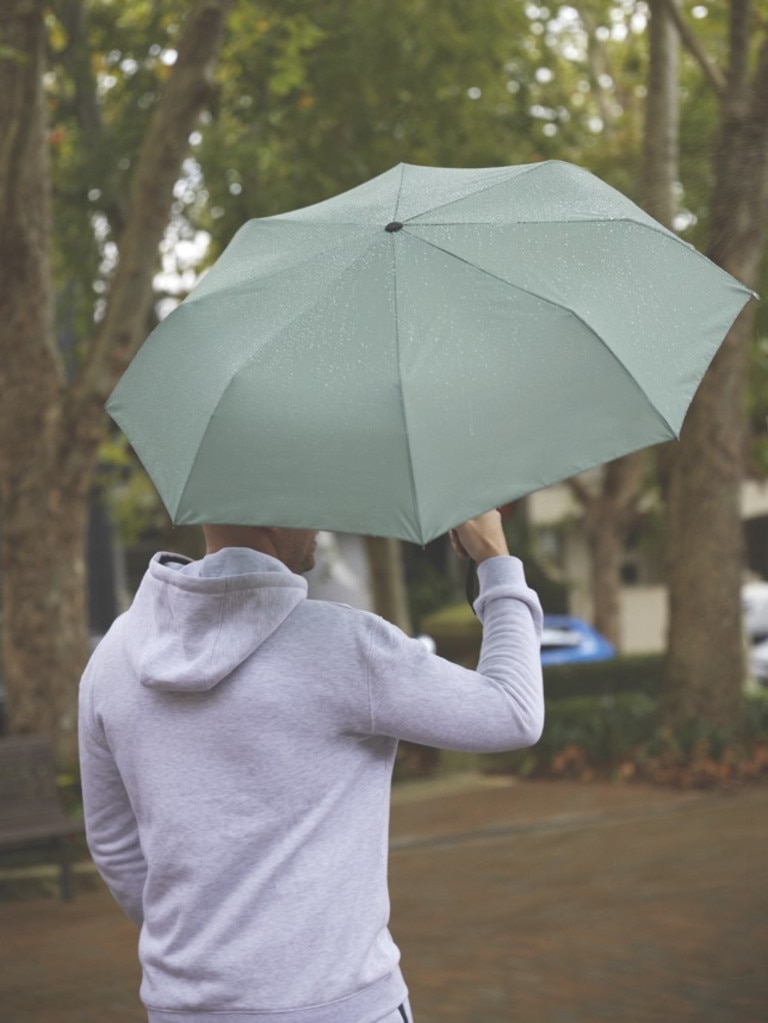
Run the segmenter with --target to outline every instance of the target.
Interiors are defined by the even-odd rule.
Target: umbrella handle
[[[465,591],[467,602],[475,614],[474,607],[474,602],[479,594],[479,587],[477,575],[477,566],[474,560],[470,559],[468,562],[465,585]]]

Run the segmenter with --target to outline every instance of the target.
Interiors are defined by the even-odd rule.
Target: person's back
[[[515,558],[495,558],[481,566],[480,614],[490,621],[479,675],[443,661],[375,616],[340,605],[306,600],[306,582],[273,556],[253,549],[225,547],[197,562],[157,555],[132,605],[99,646],[84,677],[81,694],[81,742],[86,822],[94,859],[126,912],[141,926],[142,996],[153,1020],[273,1023],[365,1023],[383,1019],[407,998],[397,949],[389,934],[386,874],[389,791],[397,738],[463,749],[501,749],[535,742],[541,727],[541,680],[536,633],[541,613]]]

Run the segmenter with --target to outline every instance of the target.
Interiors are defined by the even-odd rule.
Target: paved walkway
[[[637,786],[457,779],[450,782],[398,787],[394,800],[391,862],[392,930],[401,948],[417,1023],[593,1023],[607,1019],[627,1023],[765,1023],[768,1019],[768,786],[727,794],[682,793]],[[139,1001],[134,931],[103,889],[81,891],[73,904],[38,898],[0,904],[0,1023],[146,1023]]]

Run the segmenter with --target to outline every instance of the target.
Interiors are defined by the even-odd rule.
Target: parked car
[[[765,640],[752,646],[749,652],[750,666],[752,675],[764,686],[768,686],[768,640]]]
[[[751,643],[757,643],[768,638],[768,582],[757,580],[743,584],[741,591],[743,621],[744,629]]]
[[[601,634],[586,622],[575,616],[565,615],[545,614],[541,643],[541,660],[543,665],[606,660],[616,656],[616,649]]]
[[[764,686],[768,686],[768,582],[757,580],[743,584],[741,592],[744,631],[750,645],[749,658],[751,675]]]

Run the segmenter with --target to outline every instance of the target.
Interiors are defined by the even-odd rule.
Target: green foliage
[[[211,107],[190,140],[192,153],[172,211],[176,236],[184,240],[200,227],[212,233],[212,259],[245,220],[316,202],[402,161],[480,167],[553,158],[580,162],[631,196],[639,195],[647,39],[634,23],[643,5],[584,0],[577,5],[498,4],[493,0],[431,4],[422,0],[332,0],[317,5],[304,0],[241,0],[232,16],[217,75],[218,85]],[[49,109],[58,323],[63,348],[73,368],[84,356],[115,262],[119,236],[129,210],[128,180],[156,101],[172,62],[179,26],[188,6],[182,1],[53,0],[48,14],[50,70],[45,79]],[[700,246],[706,238],[718,104],[694,59],[681,53],[681,155],[682,203],[693,215],[685,236]],[[476,620],[469,610],[445,632],[425,616],[453,596],[453,583],[427,568],[415,582],[412,598],[422,630],[432,633],[445,654],[471,664],[479,644]],[[163,516],[146,479],[123,468],[105,471],[117,483],[116,512],[123,535],[133,538]],[[768,463],[765,423],[768,402],[765,352],[760,344],[753,351],[749,413],[756,437],[755,463],[762,471]],[[727,11],[724,4],[701,0],[708,17],[697,19],[696,32],[719,67],[727,66]],[[549,611],[564,609],[564,592],[526,558],[531,580]],[[576,680],[547,683],[566,690]]]
[[[129,213],[129,180],[148,122],[175,55],[173,47],[186,5],[180,2],[118,4],[107,1],[55,0],[47,17],[50,69],[45,79],[49,127],[49,145],[53,186],[53,262],[57,296],[57,325],[64,355],[73,370],[84,356],[117,258],[117,244]]]
[[[749,385],[747,395],[747,413],[749,420],[752,444],[750,453],[752,470],[762,477],[768,476],[768,336],[762,336],[751,346],[748,355],[748,373]]]
[[[545,725],[539,744],[531,748],[476,756],[464,755],[458,758],[458,769],[472,769],[491,774],[513,774],[519,777],[568,775],[586,779],[596,776],[615,777],[623,764],[629,762],[648,746],[659,734],[659,702],[646,695],[626,692],[614,696],[592,697],[575,697],[547,702]],[[457,762],[455,755],[441,751],[438,759],[425,748],[405,744],[398,758],[397,781],[432,776],[447,770],[448,764]]]
[[[545,691],[551,700],[569,696],[597,696],[628,692],[639,692],[658,697],[661,691],[664,664],[662,655],[635,655],[597,662],[583,662],[546,666],[544,670]],[[421,622],[421,629],[435,640],[440,655],[466,666],[475,667],[478,661],[482,636],[482,628],[475,614],[466,602],[452,604],[425,616]]]
[[[629,693],[643,695],[650,698],[659,698],[662,690],[664,667],[664,656],[650,654],[626,656],[604,661],[549,665],[544,668],[544,687],[547,700],[552,701],[580,697],[610,698]]]
[[[713,726],[705,721],[692,717],[674,731],[665,725],[656,729],[633,750],[622,766],[624,775],[682,787],[723,785],[758,779],[768,773],[768,693],[761,692],[745,697],[745,718],[748,725],[738,733]]]
[[[438,654],[457,663],[474,668],[477,664],[482,636],[482,626],[468,604],[464,602],[450,605],[423,617],[420,624],[421,631],[432,637],[436,644]]]
[[[615,765],[651,734],[658,724],[658,702],[645,694],[626,692],[620,694],[595,697],[574,697],[547,702],[544,734],[536,749],[542,760],[550,763],[568,747],[578,746],[587,751],[591,765],[598,767]]]
[[[547,572],[538,559],[529,552],[521,555],[525,565],[525,573],[528,584],[538,595],[542,605],[549,614],[568,614],[568,586],[564,582],[555,579]]]
[[[355,185],[401,161],[436,165],[477,166],[521,162],[541,156],[530,136],[535,123],[525,105],[508,91],[509,62],[516,54],[525,63],[527,18],[520,6],[480,0],[470,5],[453,0],[436,6],[421,0],[331,0],[321,5],[293,0],[287,3],[260,3],[254,19],[251,4],[241,8],[242,32],[234,32],[224,51],[220,106],[197,151],[211,199],[209,228],[220,248],[244,220],[306,205]]]
[[[660,700],[640,692],[623,692],[615,695],[574,697],[547,701],[545,728],[540,742],[531,749],[485,755],[478,758],[477,767],[490,773],[512,773],[520,776],[573,777],[588,781],[596,777],[630,780],[635,779],[686,786],[712,785],[756,778],[768,771],[768,694],[751,695],[745,698],[748,726],[746,735],[736,737],[694,719],[674,733],[662,726]]]
[[[404,551],[406,567],[406,583],[411,619],[417,632],[424,631],[422,623],[429,615],[451,603],[455,598],[455,586],[447,574],[424,557],[418,557],[420,549],[408,550],[412,545],[404,545]]]
[[[519,776],[574,777],[588,780],[594,777],[640,778],[675,785],[709,785],[756,777],[768,770],[768,689],[745,696],[745,726],[738,736],[692,718],[674,733],[662,725],[661,709],[664,668],[664,655],[633,655],[602,661],[547,666],[543,669],[546,712],[544,732],[538,744],[531,749],[472,757],[470,766],[491,773],[513,773]],[[421,627],[435,639],[439,653],[469,667],[476,667],[483,630],[468,605],[455,604],[425,618]],[[412,777],[420,762],[412,755],[406,764]],[[440,767],[431,759],[428,773],[437,774]]]
[[[167,518],[156,492],[147,475],[139,465],[123,435],[117,433],[101,445],[100,459],[96,482],[108,506],[111,522],[121,543],[125,545],[133,543],[149,533],[158,533],[165,525]]]
[[[768,741],[768,688],[763,688],[754,693],[750,693],[745,702],[745,736],[747,741],[754,742]]]

